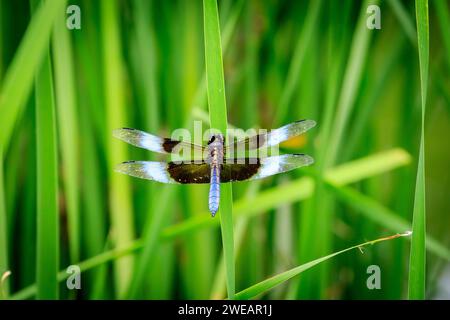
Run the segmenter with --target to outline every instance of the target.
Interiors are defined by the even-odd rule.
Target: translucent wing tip
[[[305,119],[296,121],[298,123],[302,123],[303,127],[304,125],[305,131],[310,129],[316,126],[316,121],[307,119]]]
[[[123,137],[127,132],[134,131],[135,129],[124,127],[122,128],[114,129],[112,132],[112,134],[115,138],[122,139]]]
[[[311,156],[304,154],[291,154],[296,157],[301,157],[302,159],[303,166],[307,166],[311,165],[315,162],[313,158]]]
[[[128,169],[130,164],[137,162],[135,161],[125,161],[127,162],[123,162],[115,166],[114,171],[117,172],[125,174],[128,174]]]

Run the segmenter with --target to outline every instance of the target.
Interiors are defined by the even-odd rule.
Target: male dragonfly
[[[314,160],[310,156],[303,154],[288,154],[259,158],[244,157],[231,159],[227,158],[227,153],[232,154],[232,150],[239,150],[239,146],[243,146],[248,150],[255,150],[263,147],[268,148],[277,145],[282,142],[305,132],[317,124],[312,120],[300,120],[263,134],[254,135],[230,144],[225,144],[224,136],[220,134],[212,134],[207,146],[199,145],[167,138],[162,138],[136,129],[124,128],[114,130],[112,135],[130,144],[155,152],[166,154],[174,153],[183,148],[206,155],[200,161],[190,160],[179,162],[133,161],[128,161],[120,164],[116,167],[116,171],[136,177],[166,183],[195,184],[210,183],[209,200],[209,209],[213,217],[219,209],[220,193],[220,183],[259,179],[312,164]]]

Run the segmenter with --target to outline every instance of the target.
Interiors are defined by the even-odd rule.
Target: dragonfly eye
[[[212,135],[208,143],[208,145],[214,142],[216,138],[214,135]]]

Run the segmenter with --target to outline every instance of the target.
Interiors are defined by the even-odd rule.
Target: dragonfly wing
[[[221,166],[220,177],[221,182],[228,182],[249,180],[250,179],[257,174],[258,171],[261,167],[261,162],[259,158],[236,158],[232,159],[226,159],[224,164]]]
[[[271,147],[276,145],[291,138],[299,135],[307,131],[316,125],[316,122],[312,120],[301,120],[289,124],[264,134],[260,134],[248,137],[248,138],[234,142],[226,146],[227,153],[232,155],[234,150],[251,150],[258,149],[264,147]]]
[[[314,162],[313,158],[307,155],[301,154],[284,154],[286,155],[274,156],[260,159],[258,158],[244,158],[229,160],[223,165],[221,172],[221,181],[226,182],[252,180],[260,179],[280,173],[286,172],[297,168],[310,165]]]
[[[300,135],[312,128],[316,125],[316,122],[312,120],[300,120],[271,131],[267,135],[267,146],[269,147],[274,146],[293,137]]]
[[[257,173],[250,180],[260,179],[280,173],[286,172],[301,167],[310,165],[314,163],[314,159],[308,155],[302,154],[283,154],[285,155],[274,156],[261,159],[261,166]]]
[[[187,163],[176,163],[172,162],[168,163],[168,172],[171,178],[177,182],[183,184],[199,184],[210,183],[211,179],[211,172],[210,165],[203,161],[204,162],[199,163],[195,162]]]
[[[176,181],[172,179],[167,170],[167,163],[162,162],[148,161],[129,161],[120,164],[116,166],[115,170],[118,172],[142,179],[152,180],[157,181],[163,183],[176,183]]]
[[[120,164],[116,167],[116,171],[125,174],[138,178],[156,181],[163,183],[178,183],[182,184],[197,183],[210,183],[210,168],[208,164],[204,162],[197,163],[193,162],[188,163],[184,163],[145,161],[129,161]]]
[[[135,129],[129,128],[121,128],[113,131],[113,136],[135,146],[149,150],[154,152],[163,153],[179,153],[182,149],[184,153],[188,150],[189,154],[196,153],[203,153],[205,148],[202,146],[182,141],[174,140],[167,138],[162,138],[158,136],[150,134],[146,132]]]

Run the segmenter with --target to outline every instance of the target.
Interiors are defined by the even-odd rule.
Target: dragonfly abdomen
[[[211,168],[211,179],[210,183],[209,202],[209,209],[213,217],[216,213],[218,211],[220,199],[220,175],[218,167],[216,165],[212,165]]]

